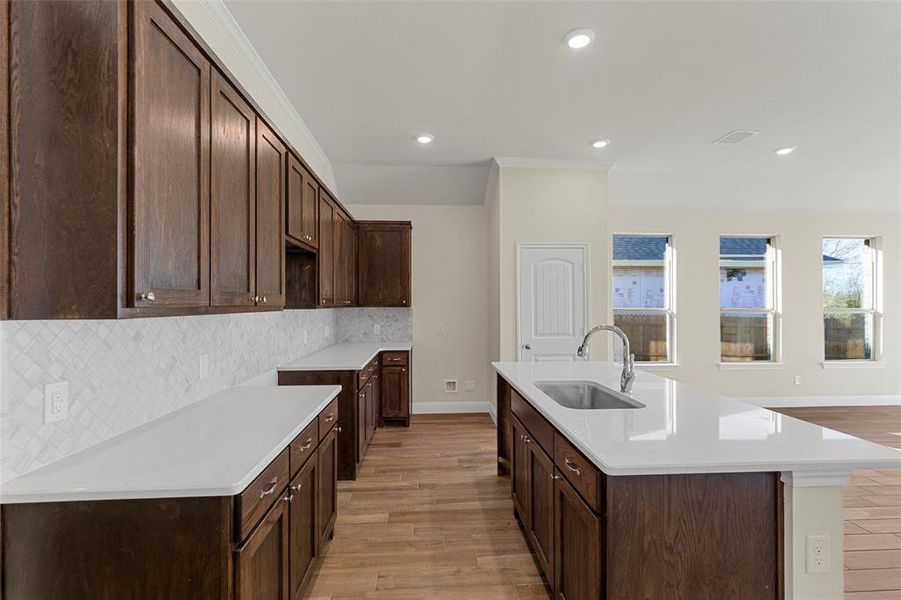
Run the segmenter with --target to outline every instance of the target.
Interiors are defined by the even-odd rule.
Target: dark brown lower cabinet
[[[549,582],[553,582],[555,569],[554,556],[555,526],[554,499],[555,492],[554,487],[555,474],[553,461],[531,436],[519,420],[514,417],[512,421],[513,433],[513,465],[512,490],[514,510],[522,525],[540,568]]]
[[[320,443],[319,452],[318,474],[319,482],[318,491],[319,537],[320,548],[324,546],[333,535],[337,512],[337,467],[338,461],[337,448],[337,439],[338,427],[332,429]]]
[[[318,501],[319,473],[318,451],[310,455],[304,466],[292,480],[289,487],[290,511],[290,582],[291,598],[298,598],[314,560],[319,553]]]
[[[278,499],[252,534],[236,551],[235,575],[236,600],[289,600],[289,502],[287,491]]]
[[[513,441],[511,449],[511,461],[513,466],[512,475],[512,496],[515,513],[525,528],[528,521],[530,492],[529,487],[529,467],[528,449],[525,443],[527,432],[519,421],[515,417],[512,421]]]
[[[405,426],[409,426],[410,410],[409,374],[407,366],[387,365],[383,363],[381,377],[381,421],[401,421]]]
[[[600,517],[596,515],[579,496],[575,489],[560,474],[555,474],[553,481],[553,520],[555,541],[553,559],[554,575],[548,575],[548,581],[553,582],[554,597],[559,600],[602,599],[602,530]]]

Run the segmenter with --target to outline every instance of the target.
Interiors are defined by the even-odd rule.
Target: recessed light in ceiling
[[[419,134],[414,138],[419,144],[424,145],[430,144],[434,140],[434,136],[430,134]]]
[[[595,36],[595,31],[588,29],[578,29],[568,32],[564,38],[564,40],[567,46],[572,49],[581,49],[586,47],[591,44]]]
[[[785,156],[791,154],[796,148],[793,146],[787,146],[785,147],[781,147],[774,150],[775,154],[779,156]]]
[[[591,146],[596,149],[600,149],[604,148],[609,145],[610,141],[608,139],[598,138],[600,139],[595,139],[590,142]]]

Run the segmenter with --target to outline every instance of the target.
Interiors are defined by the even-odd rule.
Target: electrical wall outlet
[[[799,375],[795,375],[794,378],[794,385],[798,386],[801,385],[801,376]]]
[[[455,379],[447,379],[444,383],[444,389],[445,393],[457,393],[458,389],[458,381]]]
[[[198,361],[198,375],[201,380],[207,377],[209,373],[209,362],[207,354],[200,354]]]
[[[69,404],[68,383],[66,380],[44,385],[44,423],[47,424],[57,422],[66,419],[68,415]]]
[[[381,325],[379,324],[375,324],[373,329],[374,331],[374,335],[380,335],[381,333]]]
[[[473,380],[465,380],[464,383],[464,391],[470,392],[475,391],[476,387],[476,382]]]
[[[807,573],[827,573],[831,571],[830,558],[830,536],[826,535],[810,535],[806,537],[806,569]]]

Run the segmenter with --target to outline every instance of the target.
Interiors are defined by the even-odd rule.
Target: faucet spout
[[[634,379],[634,356],[630,350],[630,343],[628,337],[623,330],[613,325],[602,325],[595,327],[588,331],[577,351],[579,357],[586,358],[589,356],[590,348],[590,340],[593,335],[600,331],[608,331],[613,333],[619,337],[623,344],[623,369],[620,382],[621,386],[621,392],[630,394]]]

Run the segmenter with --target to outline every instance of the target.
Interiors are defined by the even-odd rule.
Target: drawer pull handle
[[[283,498],[282,500],[286,502],[290,502],[293,500],[294,496],[295,495],[291,494]]]
[[[574,472],[577,476],[581,476],[581,469],[577,468],[571,463],[569,459],[564,457],[565,465],[570,471]]]
[[[308,438],[305,443],[301,446],[300,451],[305,451],[312,447],[312,438]]]
[[[326,416],[324,420],[325,422],[329,422],[333,421],[335,417],[334,413],[330,413],[330,414]]]
[[[276,477],[272,479],[272,484],[270,488],[261,492],[260,497],[261,499],[268,495],[272,494],[276,490],[277,484],[277,477]]]
[[[290,486],[291,489],[295,491],[300,491],[302,488],[302,483],[300,483],[295,486]]]

